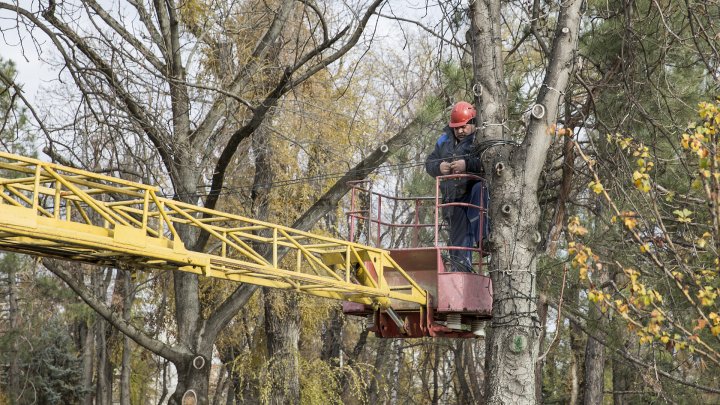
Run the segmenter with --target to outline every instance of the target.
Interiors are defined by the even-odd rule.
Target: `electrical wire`
[[[372,172],[385,173],[389,173],[398,170],[422,166],[428,163],[438,162],[445,159],[438,159],[420,162],[412,161],[386,165],[373,169],[361,169],[317,175],[258,184],[255,188],[266,189],[271,189],[312,182],[334,179],[338,179],[349,174],[361,174],[366,175]],[[164,197],[206,197],[212,194],[221,195],[237,195],[248,191],[251,187],[224,187],[219,190],[210,189],[211,185],[202,185],[197,188],[205,191],[190,194],[186,193],[176,193],[172,195],[166,194],[159,194]],[[481,156],[484,152],[493,147],[503,145],[510,145],[517,146],[518,142],[503,140],[486,140],[478,143],[473,149],[471,153],[454,156],[456,158],[460,158],[477,155]]]

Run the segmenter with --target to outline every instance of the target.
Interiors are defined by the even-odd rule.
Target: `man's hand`
[[[453,161],[450,165],[450,168],[453,174],[458,174],[465,173],[466,169],[466,164],[465,160],[455,160],[457,161]],[[442,172],[442,167],[441,170]]]
[[[451,165],[451,163],[445,162],[441,162],[439,168],[440,172],[442,175],[446,175],[451,174],[452,170]]]

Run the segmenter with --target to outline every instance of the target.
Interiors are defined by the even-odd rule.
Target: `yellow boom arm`
[[[276,288],[291,289],[318,296],[379,306],[387,309],[391,299],[427,306],[427,295],[390,256],[387,251],[167,199],[158,196],[155,187],[10,154],[0,152],[0,250],[113,266],[129,266],[140,269],[164,269],[184,271],[212,277]],[[187,250],[178,234],[178,227],[195,228],[195,232],[204,231],[210,235],[208,253]],[[387,285],[385,274],[396,271],[407,282],[403,285]]]

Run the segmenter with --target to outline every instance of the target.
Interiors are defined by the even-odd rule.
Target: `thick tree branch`
[[[383,152],[380,147],[375,150],[368,156],[356,165],[341,178],[292,224],[293,228],[308,232],[323,216],[335,209],[342,198],[350,189],[349,182],[363,179],[373,172],[391,156],[410,143],[417,134],[423,131],[429,121],[438,118],[434,116],[418,116],[385,143],[387,151]],[[232,319],[240,308],[244,306],[253,293],[258,287],[253,285],[242,285],[235,290],[216,310],[206,323],[206,331],[219,331]]]
[[[174,348],[157,340],[150,338],[141,331],[123,319],[122,314],[113,312],[106,304],[99,299],[88,289],[67,271],[60,262],[52,259],[44,259],[43,263],[47,269],[64,281],[73,291],[95,311],[124,334],[146,349],[173,362],[177,362],[186,356],[191,355],[191,353],[182,351],[178,348]]]
[[[546,76],[536,102],[538,114],[543,109],[544,115],[533,115],[529,124],[526,137],[521,146],[526,157],[524,162],[525,184],[530,185],[537,185],[552,137],[548,135],[547,130],[557,119],[559,103],[567,87],[573,69],[578,39],[582,0],[569,0],[562,3]]]
[[[161,37],[163,43],[166,54],[166,57],[169,61],[172,57],[172,45],[170,41],[170,30],[169,17],[167,9],[165,6],[166,1],[171,1],[169,0],[153,0],[153,3],[157,17],[158,24],[160,29]]]
[[[324,12],[318,8],[316,4],[312,1],[306,0],[298,0],[304,4],[314,12],[322,28],[323,36],[323,42],[328,42],[329,37],[328,33],[329,33],[326,21],[325,22]]]
[[[246,125],[234,132],[225,146],[214,168],[212,180],[209,194],[205,202],[204,206],[213,210],[216,205],[224,184],[225,178],[225,173],[240,143],[254,132],[261,125],[270,109],[276,105],[289,80],[289,76],[287,71],[274,90],[269,94],[261,105],[255,110],[252,118]],[[204,246],[205,241],[199,241],[194,250],[199,250]]]

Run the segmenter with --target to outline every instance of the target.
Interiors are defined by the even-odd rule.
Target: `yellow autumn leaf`
[[[588,231],[585,227],[581,226],[579,217],[575,216],[574,216],[569,219],[568,226],[568,231],[569,233],[581,236],[587,235]]]
[[[588,186],[591,190],[597,194],[601,194],[602,193],[604,189],[603,185],[599,182],[591,181],[588,185]]]
[[[628,229],[634,229],[637,225],[637,221],[635,218],[631,217],[625,217],[623,220],[623,221],[625,225]]]
[[[691,138],[689,134],[685,133],[683,133],[681,138],[681,145],[684,149],[688,149],[690,146],[690,142]]]
[[[683,210],[674,210],[672,213],[676,215],[676,219],[678,222],[685,223],[689,223],[693,220],[690,216],[693,212],[685,208],[681,209]]]
[[[593,291],[588,291],[587,295],[589,301],[596,303],[599,299],[598,295]]]

